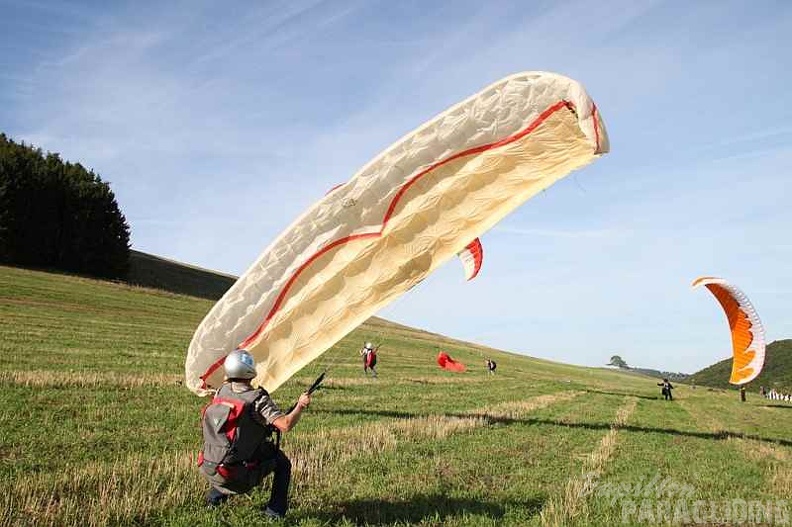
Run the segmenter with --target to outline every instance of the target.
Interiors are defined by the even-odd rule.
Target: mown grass
[[[690,491],[690,500],[783,500],[792,495],[792,408],[751,397],[742,404],[735,393],[679,386],[673,403],[660,400],[654,380],[601,369],[578,368],[492,350],[373,318],[278,390],[273,397],[286,407],[326,365],[331,373],[298,428],[284,437],[283,448],[295,463],[288,525],[654,525],[662,522],[624,513],[630,502],[643,500],[631,491],[612,492],[658,478]],[[0,479],[5,484],[0,503],[0,525],[240,525],[262,523],[258,507],[268,500],[267,486],[211,512],[202,506],[206,487],[195,469],[194,458],[200,446],[199,411],[204,402],[181,386],[185,351],[195,327],[211,306],[211,301],[81,278],[0,267]],[[382,342],[378,379],[364,377],[357,352],[364,339]],[[434,361],[439,348],[469,365],[466,374],[454,374],[438,369]],[[483,362],[485,355],[498,361],[497,374],[487,376]]]

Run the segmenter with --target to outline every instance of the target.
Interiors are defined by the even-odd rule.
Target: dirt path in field
[[[552,496],[545,505],[540,514],[542,525],[555,527],[566,525],[584,510],[587,497],[590,493],[591,486],[602,474],[615,449],[619,430],[626,425],[629,418],[636,408],[637,399],[629,398],[617,411],[615,418],[608,432],[603,437],[598,447],[584,460],[581,474],[568,480],[565,486],[563,495]]]
[[[539,409],[570,400],[584,393],[580,391],[566,391],[558,393],[538,396],[521,401],[507,402],[481,409],[462,412],[456,415],[434,415],[405,419],[392,419],[351,428],[321,431],[297,437],[289,443],[289,450],[293,459],[294,479],[298,486],[311,486],[326,478],[328,466],[342,463],[358,455],[374,455],[396,447],[401,441],[441,439],[455,433],[488,426],[496,421],[504,419],[517,419]]]
[[[121,388],[154,387],[172,385],[178,385],[182,383],[184,376],[179,374],[133,373],[107,372],[42,371],[0,371],[0,384],[10,384],[27,387],[70,387],[81,388],[101,386],[105,385]]]

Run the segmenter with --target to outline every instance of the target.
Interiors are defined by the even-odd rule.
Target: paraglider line
[[[596,104],[592,103],[592,115],[594,127],[595,139],[596,144],[596,148],[595,152],[600,154],[600,144],[599,125],[598,112]]]

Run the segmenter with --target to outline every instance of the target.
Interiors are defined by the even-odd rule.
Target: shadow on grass
[[[323,384],[318,387],[314,390],[317,392],[324,391],[343,391],[348,390],[347,386],[329,384]]]
[[[424,417],[427,415],[425,414],[411,413],[407,412],[384,410],[363,410],[341,409],[332,409],[318,408],[311,413],[316,414],[343,415],[349,415],[368,416],[401,419],[410,419]]]
[[[391,525],[395,523],[417,524],[426,521],[443,523],[453,518],[469,515],[484,517],[490,520],[501,520],[508,509],[519,509],[527,516],[534,516],[540,512],[544,504],[544,499],[535,498],[524,501],[485,501],[461,498],[455,498],[440,494],[429,495],[417,495],[407,500],[395,501],[377,500],[379,499],[345,501],[334,504],[333,511],[321,512],[308,515],[307,518],[318,520],[323,524],[331,524],[345,518],[357,525]]]
[[[752,434],[723,430],[715,432],[703,432],[680,430],[672,428],[664,428],[623,425],[618,429],[632,432],[659,433],[688,437],[717,440],[736,439],[749,439],[786,446],[792,446],[792,440],[776,438],[767,438]],[[484,412],[474,412],[466,414],[446,413],[440,415],[450,418],[467,418],[476,417],[484,419],[489,425],[502,424],[508,425],[515,424],[558,426],[591,430],[608,430],[613,426],[609,423],[568,422],[548,419],[528,418],[519,419],[489,415]],[[329,413],[347,415],[375,416],[389,418],[405,419],[426,417],[426,414],[386,411],[356,410],[335,410],[326,412]]]
[[[766,404],[762,405],[759,405],[766,408],[781,408],[788,409],[792,410],[792,405],[786,404],[788,405],[778,404]]]
[[[587,393],[607,395],[622,396],[628,396],[642,399],[651,400],[657,400],[662,399],[662,395],[653,396],[643,395],[633,393],[604,391],[598,390],[587,389],[585,390]]]

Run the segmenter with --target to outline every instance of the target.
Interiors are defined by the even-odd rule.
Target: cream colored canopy
[[[258,383],[271,392],[388,303],[400,296],[527,200],[574,170],[584,166],[610,150],[606,131],[595,105],[579,83],[563,76],[544,72],[524,72],[502,79],[430,120],[379,154],[346,183],[334,189],[302,215],[271,244],[208,313],[194,334],[186,359],[186,385],[197,394],[205,395],[222,384],[224,356],[242,346],[257,358]]]

